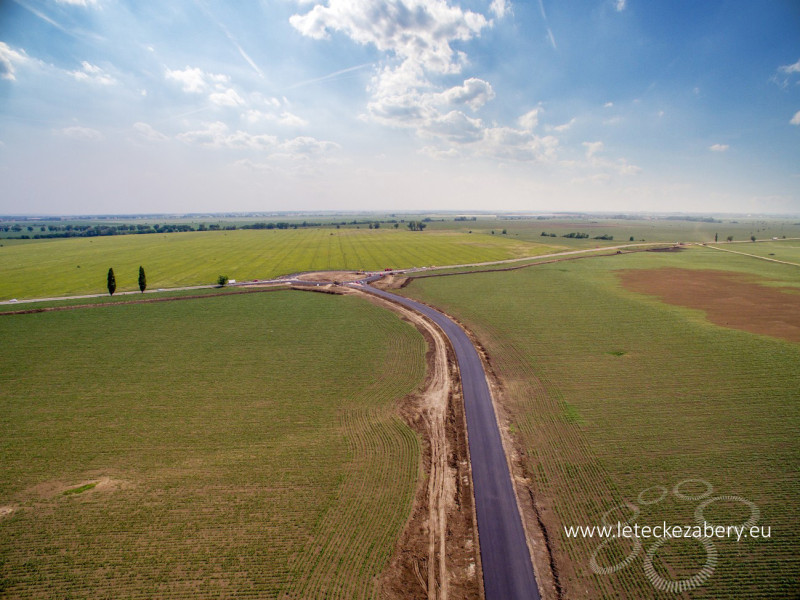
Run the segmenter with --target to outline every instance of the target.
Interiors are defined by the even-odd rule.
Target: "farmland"
[[[137,290],[138,266],[145,266],[150,289],[214,283],[220,273],[237,280],[268,278],[289,273],[316,270],[403,268],[496,260],[547,253],[553,247],[498,235],[427,231],[423,233],[384,229],[346,229],[323,228],[290,230],[248,230],[117,236],[90,238],[20,241],[0,247],[0,300],[105,292],[105,276],[109,267],[114,267],[119,291]]]
[[[381,594],[381,575],[408,516],[422,468],[420,439],[398,418],[397,400],[419,386],[425,372],[423,337],[391,314],[356,298],[283,291],[247,293],[229,288],[148,293],[145,300],[208,294],[206,298],[125,305],[137,295],[79,301],[116,306],[0,317],[0,436],[5,477],[0,480],[0,595],[11,597],[375,597]],[[694,598],[789,598],[800,582],[793,512],[799,501],[798,465],[799,311],[800,268],[721,250],[798,263],[797,239],[690,247],[680,252],[637,252],[556,262],[513,271],[418,279],[401,292],[439,307],[468,325],[486,348],[500,385],[501,425],[519,453],[517,468],[529,484],[547,534],[564,597],[675,597],[657,587],[696,576],[714,554],[712,574],[685,595]],[[719,223],[614,219],[488,219],[432,221],[424,233],[387,229],[240,230],[47,240],[0,240],[0,299],[104,292],[106,269],[114,266],[119,290],[135,290],[138,265],[147,269],[149,289],[214,282],[220,272],[242,281],[316,269],[376,269],[489,261],[629,243],[628,239],[713,242],[715,229],[738,240],[799,235],[800,227],[776,220]],[[740,524],[758,511],[758,525],[771,528],[770,539],[716,539],[713,552],[696,541],[646,541],[629,561],[630,543],[566,537],[563,527],[629,520],[641,524],[692,524],[699,504],[711,500],[700,510],[713,523]],[[574,231],[614,235],[614,240],[560,237]]]
[[[744,253],[771,259],[800,264],[800,240],[792,240],[788,241],[776,241],[760,242],[755,244],[717,245],[720,249]]]
[[[667,588],[670,581],[691,580],[714,557],[712,573],[685,596],[695,598],[790,598],[796,594],[800,569],[795,513],[800,502],[797,391],[800,387],[800,347],[797,343],[712,323],[701,309],[668,304],[655,295],[626,289],[621,274],[665,268],[695,271],[701,278],[706,270],[740,273],[748,283],[762,285],[792,302],[800,285],[800,271],[796,268],[700,247],[682,252],[627,254],[537,266],[523,270],[415,280],[404,293],[442,308],[465,323],[485,346],[501,384],[502,423],[521,455],[519,469],[526,474],[549,537],[564,597],[675,597]],[[563,527],[630,520],[631,524],[694,524],[700,503],[702,515],[709,523],[739,525],[758,513],[757,524],[771,530],[770,539],[713,539],[713,552],[696,540],[673,540],[655,547],[655,540],[643,539],[638,554],[625,562],[636,546],[628,542],[566,537]],[[736,279],[725,279],[726,293],[736,296]],[[749,250],[762,245],[737,244],[735,249]]]
[[[423,336],[389,312],[357,298],[284,291],[2,317],[0,321],[0,440],[0,463],[0,594],[5,598],[91,597],[96,598],[210,597],[367,598],[378,596],[380,576],[409,514],[421,469],[419,439],[398,417],[396,401],[419,386],[425,373]]]
[[[482,217],[473,222],[431,222],[432,229],[478,233],[499,234],[505,229],[509,238],[524,241],[545,242],[577,248],[611,245],[632,241],[663,242],[713,242],[716,235],[721,243],[731,236],[736,241],[747,241],[753,234],[760,240],[776,237],[800,238],[800,224],[786,219],[766,217],[729,217],[709,219],[645,216],[619,218],[584,215],[528,216],[499,215],[492,218]],[[564,238],[571,233],[587,233],[587,238]],[[603,236],[611,236],[613,240],[594,239]]]

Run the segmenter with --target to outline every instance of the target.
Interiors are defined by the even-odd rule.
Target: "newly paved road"
[[[481,558],[484,576],[484,585],[487,600],[540,600],[529,552],[514,493],[488,386],[481,359],[466,333],[454,322],[443,314],[425,305],[403,297],[367,286],[362,287],[370,292],[402,304],[427,316],[442,328],[454,347],[461,375],[469,442]]]

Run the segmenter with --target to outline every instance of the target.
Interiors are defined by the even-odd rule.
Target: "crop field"
[[[730,235],[737,241],[749,240],[752,234],[761,240],[775,237],[800,238],[800,224],[786,219],[772,218],[723,218],[710,222],[661,218],[615,218],[583,217],[577,216],[571,217],[566,216],[550,217],[499,217],[495,218],[479,217],[476,221],[458,222],[451,220],[430,223],[431,230],[441,230],[479,233],[499,236],[505,228],[505,237],[516,240],[540,242],[579,248],[614,245],[633,241],[662,242],[713,242],[716,234],[721,243]],[[564,238],[571,233],[586,233],[589,238]],[[593,239],[602,236],[612,236],[613,240]]]
[[[800,344],[762,333],[754,333],[712,322],[712,315],[699,306],[670,304],[659,295],[625,288],[625,274],[659,274],[664,267],[697,277],[684,276],[687,285],[717,285],[705,297],[724,296],[742,304],[759,304],[759,288],[796,309],[785,313],[787,320],[800,313],[800,268],[698,247],[681,252],[628,254],[538,266],[517,271],[422,279],[403,289],[404,293],[443,308],[467,324],[484,344],[503,387],[504,424],[518,449],[550,541],[565,598],[794,598],[800,588],[800,539],[796,515],[800,504],[798,391],[800,384]],[[704,520],[715,525],[755,525],[770,538],[679,539],[611,540],[567,536],[563,527],[617,524],[692,526]],[[709,272],[735,273],[710,277]],[[769,248],[756,243],[746,248]]]
[[[105,292],[107,270],[114,267],[119,292],[137,289],[138,266],[142,265],[146,271],[149,289],[215,283],[220,273],[237,280],[262,279],[290,273],[315,270],[381,270],[387,267],[400,268],[488,261],[547,253],[552,249],[544,244],[510,239],[506,236],[434,231],[414,232],[389,229],[347,229],[322,228],[290,230],[249,230],[156,234],[46,240],[32,240],[28,243],[17,243],[0,246],[0,300],[96,293]]]
[[[775,241],[741,244],[723,244],[715,245],[722,249],[745,253],[762,257],[794,263],[800,265],[800,240],[784,240],[782,241]]]
[[[398,416],[397,401],[419,386],[425,373],[423,336],[395,315],[355,297],[283,291],[0,317],[0,465],[0,595],[4,598],[378,598],[380,577],[409,514],[420,473],[420,441]]]

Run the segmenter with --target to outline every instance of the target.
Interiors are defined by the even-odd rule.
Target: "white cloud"
[[[83,141],[99,141],[104,139],[103,133],[95,129],[79,126],[73,126],[54,131],[54,133],[73,139]]]
[[[274,149],[278,144],[277,138],[271,135],[253,134],[239,130],[232,132],[225,123],[217,121],[206,125],[206,129],[185,132],[177,135],[177,139],[191,145],[197,145],[210,148],[265,150]]]
[[[230,87],[223,92],[216,92],[209,95],[209,99],[214,105],[225,107],[233,107],[245,105],[245,102],[237,92]]]
[[[787,87],[794,76],[800,74],[800,58],[795,63],[778,67],[777,72],[771,79],[776,84],[783,88]]]
[[[502,19],[505,15],[511,11],[511,7],[509,3],[505,0],[492,0],[490,7],[490,12],[492,12],[497,18]]]
[[[189,93],[201,93],[208,87],[202,70],[198,68],[192,68],[188,67],[183,70],[167,70],[165,74],[166,79],[175,81],[181,84],[183,91]]]
[[[390,126],[415,127],[421,133],[425,128],[436,129],[448,121],[448,107],[465,104],[475,111],[495,96],[490,83],[474,78],[467,79],[463,85],[438,92],[430,77],[460,72],[466,61],[466,56],[452,48],[451,43],[473,39],[491,22],[483,15],[449,5],[443,0],[331,0],[327,5],[317,4],[308,13],[292,15],[290,23],[304,35],[317,39],[327,38],[331,32],[340,32],[359,44],[371,45],[388,55],[387,60],[374,76],[369,87],[372,97],[367,106],[368,118]]]
[[[471,118],[459,111],[450,111],[450,112],[427,121],[421,129],[421,135],[428,137],[438,137],[454,143],[466,143],[478,141],[483,137],[483,124],[480,119]]]
[[[71,71],[69,72],[76,80],[94,83],[102,85],[111,85],[116,83],[115,79],[106,73],[101,68],[86,61],[82,61],[80,70]]]
[[[800,58],[798,61],[792,64],[779,67],[779,71],[787,74],[800,73]]]
[[[465,104],[475,111],[493,99],[495,95],[491,85],[487,82],[483,80],[475,78],[471,78],[464,81],[462,86],[453,87],[441,93],[436,95],[436,100],[447,104],[456,105]]]
[[[576,122],[576,118],[572,118],[568,122],[551,128],[552,130],[560,133],[569,130]]]
[[[166,79],[178,82],[181,86],[183,91],[189,93],[202,93],[210,89],[218,91],[224,91],[225,85],[229,83],[230,79],[227,75],[219,74],[207,73],[196,67],[191,67],[187,66],[184,70],[173,70],[167,69],[165,75]]]
[[[623,11],[626,7],[626,1],[628,0],[615,0],[615,10],[619,12]]]
[[[453,41],[466,41],[476,36],[489,23],[483,15],[449,5],[443,0],[330,0],[327,5],[318,4],[306,14],[294,14],[289,22],[304,35],[317,39],[326,39],[331,31],[337,31],[345,34],[358,43],[365,45],[371,44],[381,51],[393,53],[400,60],[411,60],[425,65],[426,70],[443,73],[459,72],[463,57],[449,46]]]
[[[318,140],[312,137],[304,136],[288,140],[280,144],[277,153],[273,156],[277,157],[290,158],[294,160],[306,160],[321,157],[334,150],[339,149],[339,145],[332,142]]]
[[[308,125],[308,121],[294,114],[287,111],[282,112],[278,121],[281,125],[293,127],[304,127]]]
[[[539,137],[526,130],[519,130],[507,127],[493,127],[485,130],[483,139],[477,149],[478,154],[495,159],[505,160],[542,162],[554,160],[558,144],[558,139],[552,136]]]
[[[28,58],[24,50],[20,52],[12,49],[4,42],[0,42],[0,79],[15,80],[15,65],[27,62]]]
[[[308,125],[308,121],[288,110],[291,106],[289,101],[285,97],[281,99],[274,97],[266,97],[258,92],[248,95],[248,109],[242,113],[242,118],[250,124],[266,123],[264,122],[275,123],[289,127],[304,127]]]
[[[614,103],[610,101],[604,104],[604,108],[612,108],[614,105]]]
[[[539,137],[531,132],[538,124],[539,109],[534,109],[518,119],[520,129],[486,124],[481,118],[465,114],[466,107],[475,114],[496,96],[490,82],[474,77],[467,77],[461,85],[444,87],[436,82],[439,78],[461,72],[468,63],[466,55],[454,48],[454,44],[474,39],[494,23],[488,17],[450,4],[443,0],[329,0],[328,4],[317,4],[305,14],[294,14],[289,21],[303,35],[316,39],[325,39],[335,32],[345,35],[358,44],[371,45],[386,56],[367,87],[371,97],[361,118],[389,126],[413,130],[420,138],[430,142],[420,151],[425,155],[439,158],[466,155],[498,158],[502,160],[550,160],[554,155],[559,140],[551,136]],[[499,19],[512,10],[508,0],[493,0],[488,12]]]
[[[800,111],[798,111],[798,113],[797,111],[791,120],[790,119],[790,124],[795,125],[800,125]]]
[[[97,6],[98,4],[97,0],[55,0],[59,4],[63,4],[75,6],[89,7],[90,6]]]
[[[275,122],[285,126],[296,127],[304,127],[308,125],[308,121],[288,111],[284,111],[280,113],[255,109],[249,109],[243,114],[243,118],[251,124],[255,124],[261,122]]]
[[[595,142],[583,142],[583,145],[586,149],[586,158],[591,159],[594,155],[603,150],[604,145],[602,141]]]
[[[526,130],[530,131],[537,127],[540,108],[535,108],[518,118],[518,122],[521,127]]]
[[[165,141],[169,139],[167,136],[156,130],[149,124],[142,122],[138,122],[133,125],[134,130],[142,137],[147,140],[156,142],[161,141]]]
[[[719,143],[709,146],[709,150],[713,152],[724,152],[728,150],[729,149],[729,145],[725,144],[717,144]]]
[[[185,132],[176,136],[178,140],[190,145],[196,145],[207,148],[255,151],[261,155],[271,159],[286,159],[299,160],[322,159],[326,155],[340,147],[333,142],[318,140],[311,137],[303,136],[287,140],[281,141],[275,136],[264,134],[254,134],[240,130],[232,131],[225,123],[219,122],[205,124],[205,129]],[[239,162],[240,164],[257,168],[258,164],[248,160]]]

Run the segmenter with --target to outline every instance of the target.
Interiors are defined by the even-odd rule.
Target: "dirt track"
[[[427,481],[417,499],[416,508],[395,553],[387,575],[386,587],[389,594],[398,598],[421,597],[436,600],[483,597],[472,505],[471,478],[465,440],[463,417],[458,394],[459,384],[451,349],[444,335],[436,325],[415,311],[352,288],[345,288],[350,293],[356,294],[400,314],[422,332],[428,342],[428,374],[424,388],[405,404],[403,411],[408,421],[416,427],[426,441]]]
[[[510,476],[508,461],[502,441],[485,372],[476,348],[463,329],[439,311],[413,300],[372,288],[370,293],[403,305],[427,317],[441,327],[453,348],[458,362],[466,415],[477,522],[479,529],[480,549],[485,595],[490,600],[509,600],[513,598],[536,600],[540,595],[534,573],[527,536],[524,529],[514,488]]]

